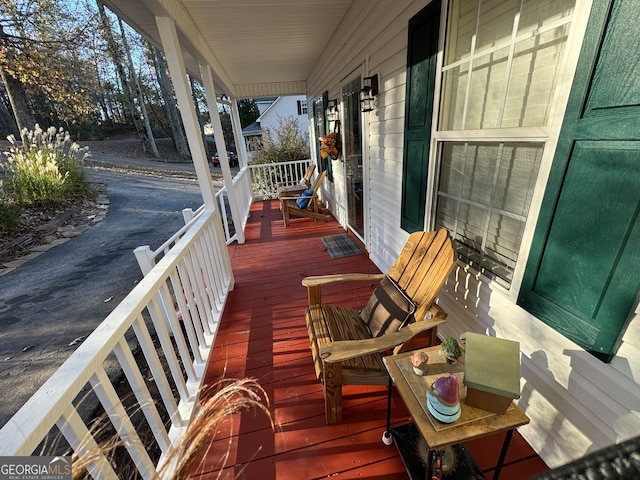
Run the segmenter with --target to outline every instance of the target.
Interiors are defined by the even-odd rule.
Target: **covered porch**
[[[365,254],[332,259],[321,241],[322,237],[342,234],[345,230],[332,218],[327,224],[307,219],[295,219],[290,228],[284,228],[277,201],[253,202],[245,232],[246,244],[229,246],[236,287],[230,292],[204,381],[206,385],[223,378],[256,378],[269,396],[275,428],[271,428],[267,419],[261,412],[249,411],[229,418],[207,456],[207,461],[194,472],[194,478],[260,478],[264,479],[359,478],[407,478],[407,473],[395,446],[384,446],[380,440],[386,423],[387,391],[385,387],[349,386],[344,390],[344,421],[336,425],[325,425],[322,387],[315,375],[304,317],[308,295],[301,283],[303,276],[351,272],[374,273],[379,271]],[[513,438],[501,476],[512,480],[523,479],[547,469],[545,465],[517,432]],[[466,444],[486,477],[490,479],[505,435],[498,434]],[[346,290],[344,286],[326,292],[323,299],[354,307],[365,305],[373,286],[357,281]],[[398,426],[412,421],[403,403],[394,389],[392,404],[392,426]],[[221,458],[228,447],[230,454],[225,466],[221,469]]]
[[[380,439],[386,427],[387,395],[386,387],[352,386],[344,387],[344,422],[330,426],[325,423],[323,389],[315,374],[304,316],[308,295],[300,280],[307,275],[380,272],[366,253],[332,259],[320,239],[346,232],[332,216],[327,223],[304,218],[295,219],[285,229],[278,200],[253,201],[245,224],[245,243],[226,245],[220,217],[201,210],[185,227],[156,252],[137,251],[138,258],[150,258],[147,275],[51,378],[0,431],[1,455],[46,455],[74,451],[93,478],[155,478],[220,380],[254,378],[266,392],[274,428],[265,414],[256,408],[226,417],[220,425],[202,463],[198,463],[189,478],[305,479],[318,478],[407,478],[407,472],[395,446],[385,446]],[[500,478],[525,479],[548,468],[521,436],[515,432]],[[503,443],[504,433],[468,442],[466,446],[486,476],[491,479]],[[361,281],[347,287],[326,289],[324,300],[356,308],[365,304],[374,286]],[[87,402],[94,397],[104,409],[109,441],[94,428],[91,413],[86,411]],[[411,417],[394,388],[391,411],[392,428],[412,422]],[[107,371],[115,359],[124,375],[111,378]],[[120,449],[113,461],[113,446]],[[167,471],[160,478],[175,478]]]
[[[89,388],[99,398],[142,478],[154,478],[158,461],[137,445],[138,432],[123,411],[122,398],[113,390],[103,363],[117,357],[163,459],[187,428],[201,400],[201,387],[224,377],[255,377],[267,390],[276,426],[272,431],[265,418],[242,415],[214,445],[203,476],[405,478],[404,468],[393,448],[382,447],[386,393],[384,388],[347,388],[344,423],[326,427],[322,410],[322,385],[314,378],[302,312],[307,305],[301,278],[313,274],[387,268],[397,256],[409,229],[433,230],[449,210],[438,216],[436,197],[454,194],[438,190],[439,167],[449,161],[439,153],[467,151],[467,144],[495,160],[495,175],[472,170],[519,199],[521,182],[497,176],[503,152],[518,150],[516,157],[541,169],[525,173],[531,197],[523,200],[530,213],[516,216],[520,227],[502,284],[502,263],[490,275],[462,261],[439,297],[451,317],[439,332],[454,336],[470,330],[520,341],[526,397],[519,403],[533,421],[521,430],[535,450],[552,467],[638,434],[638,318],[637,286],[630,312],[616,333],[624,341],[612,363],[604,363],[541,320],[518,300],[553,158],[593,3],[589,0],[571,2],[567,8],[553,1],[532,10],[525,32],[519,36],[520,9],[540,2],[476,2],[476,7],[447,16],[446,2],[415,0],[406,4],[366,0],[277,1],[268,5],[247,1],[111,0],[103,2],[166,53],[205,206],[197,212],[186,212],[187,225],[156,252],[139,252],[145,278],[0,434],[0,455],[31,455],[49,430],[60,430],[71,447],[82,452],[89,431],[78,413],[77,397]],[[237,139],[239,128],[236,100],[264,95],[305,95],[313,106],[308,118],[318,127],[312,136],[312,162],[335,177],[325,185],[320,198],[337,219],[325,225],[304,219],[284,230],[277,203],[259,200],[254,181],[259,175],[239,148],[240,172],[233,177],[224,153],[227,150],[217,114],[212,117],[225,188],[215,192],[188,86],[187,73],[203,82],[210,111],[228,101]],[[467,58],[493,58],[496,51],[519,52],[519,42],[538,38],[564,39],[540,42],[536,63],[523,58],[538,78],[549,80],[539,108],[529,107],[530,75],[519,75],[523,117],[514,119],[528,124],[528,114],[542,113],[530,126],[442,124],[431,127],[427,121],[421,135],[424,173],[405,172],[407,86],[410,83],[408,49],[425,43],[420,35],[413,42],[414,19],[441,26],[439,38],[433,38],[433,84],[426,90],[443,104],[423,117],[430,120],[459,112],[466,123],[467,107],[484,83],[451,90],[467,71],[456,55],[457,40],[477,36],[464,28],[467,18],[482,19],[476,32],[498,32],[492,20],[494,11],[510,12],[498,22],[507,38]],[[363,238],[368,254],[332,261],[321,247],[320,238],[351,228],[349,208],[354,184],[362,194]],[[323,164],[318,155],[318,137],[336,129],[329,116],[361,122],[362,134],[349,137],[345,129],[345,157],[349,152],[352,164],[340,160]],[[545,467],[518,435],[507,457],[503,478],[525,478]],[[483,470],[490,472],[502,440],[474,442],[468,446]],[[380,79],[376,110],[359,110],[355,97],[365,79]],[[507,119],[508,87],[499,87],[501,101],[476,103],[476,113]],[[335,299],[362,306],[372,289],[335,290]],[[134,336],[153,374],[143,377],[126,345]],[[96,478],[117,478],[105,457],[94,458],[90,471]],[[409,421],[398,397],[394,397],[393,424]],[[400,225],[407,204],[419,220],[412,228]],[[404,198],[406,180],[427,178]],[[231,438],[231,452],[224,468],[217,461]],[[361,138],[361,148],[346,152],[347,138]],[[502,63],[488,64],[487,78],[493,78]],[[445,32],[460,26],[446,49]],[[169,356],[169,368],[164,372],[158,351]],[[148,331],[155,330],[162,346],[157,348]],[[159,393],[150,393],[146,385],[150,377]],[[362,167],[362,179],[346,167]],[[511,229],[497,230],[510,242]],[[551,57],[557,73],[545,71]],[[482,16],[484,4],[495,9]],[[485,220],[485,241],[491,235]]]

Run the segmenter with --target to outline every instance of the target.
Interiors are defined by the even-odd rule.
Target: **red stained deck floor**
[[[395,446],[384,446],[380,440],[386,423],[386,387],[348,386],[343,388],[343,423],[329,426],[325,424],[322,387],[315,376],[304,317],[307,304],[306,290],[300,280],[307,275],[354,272],[379,272],[366,254],[331,260],[321,241],[321,237],[346,233],[333,218],[327,224],[307,219],[294,219],[286,230],[276,201],[253,203],[246,229],[246,244],[229,246],[236,286],[229,296],[204,383],[213,384],[221,378],[256,378],[267,392],[275,425],[273,430],[263,413],[251,411],[229,417],[211,447],[205,463],[198,468],[197,479],[220,479],[298,480],[330,478],[407,479],[407,474]],[[516,431],[500,478],[511,480],[524,479],[547,468]],[[494,436],[465,444],[487,476],[491,478],[504,436]],[[350,286],[323,290],[323,299],[358,308],[365,304],[372,291],[371,285],[360,282]],[[394,392],[392,408],[392,426],[408,423],[410,418],[399,396]]]

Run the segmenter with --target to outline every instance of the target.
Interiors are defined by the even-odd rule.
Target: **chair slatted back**
[[[315,170],[316,166],[315,164],[310,164],[307,168],[303,177],[306,185],[310,185],[312,176]]]
[[[433,303],[455,265],[457,256],[451,239],[447,230],[443,228],[436,232],[415,232],[410,235],[396,263],[390,270],[390,276],[417,305],[415,313],[416,320],[422,320],[424,316]]]
[[[321,172],[317,178],[311,189],[313,192],[313,197],[305,209],[309,210],[317,210],[317,201],[318,191],[323,181],[327,174],[327,170]]]

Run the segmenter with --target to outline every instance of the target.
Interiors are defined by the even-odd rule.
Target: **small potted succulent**
[[[428,354],[422,351],[417,351],[412,354],[411,359],[412,367],[413,365],[413,370],[416,375],[424,376],[427,372]]]
[[[461,349],[457,341],[454,337],[449,337],[442,341],[440,348],[440,352],[442,356],[446,359],[447,363],[455,363],[462,354]]]

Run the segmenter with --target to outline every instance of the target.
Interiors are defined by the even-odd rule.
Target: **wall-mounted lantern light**
[[[338,100],[334,99],[328,101],[327,116],[327,120],[330,121],[337,121],[339,118],[339,114],[337,106],[337,101]]]
[[[375,104],[375,97],[379,94],[378,85],[378,75],[376,74],[369,77],[363,77],[363,86],[360,92],[361,112],[368,112],[374,110]]]

